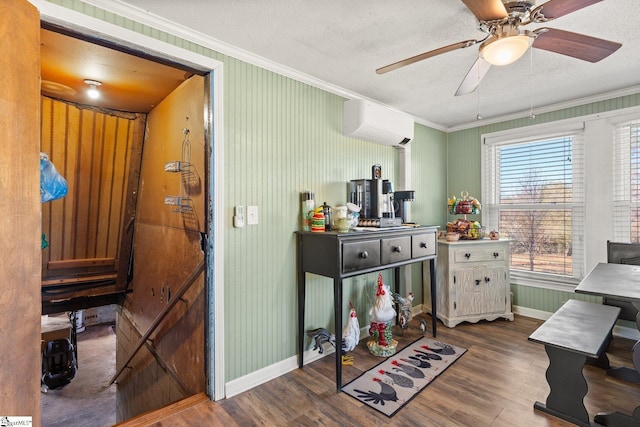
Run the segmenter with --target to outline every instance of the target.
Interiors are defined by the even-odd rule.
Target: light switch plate
[[[258,206],[247,206],[247,224],[250,225],[257,225],[258,223]]]

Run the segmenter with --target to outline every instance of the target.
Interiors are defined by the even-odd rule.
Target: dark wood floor
[[[168,408],[130,420],[125,426],[223,425],[227,427],[238,426],[390,426],[509,426],[568,426],[572,425],[534,410],[534,401],[544,402],[549,391],[545,377],[548,360],[543,346],[526,340],[542,321],[516,315],[515,321],[499,320],[474,324],[463,323],[451,329],[438,323],[438,340],[468,349],[462,357],[392,418],[388,418],[347,395],[335,391],[334,359],[331,355],[253,389],[220,402],[210,402],[203,396],[197,396]],[[640,386],[620,381],[606,375],[604,371],[592,366],[585,366],[584,373],[590,389],[583,402],[592,418],[596,412],[618,411],[630,414],[640,402]],[[347,383],[382,360],[369,354],[364,338],[355,351],[355,365],[343,367],[343,383]],[[615,338],[608,354],[613,366],[632,366],[630,353],[633,341]],[[418,321],[415,317],[406,337],[399,336],[399,330],[394,328],[394,338],[400,342],[399,348],[421,336],[417,327]]]

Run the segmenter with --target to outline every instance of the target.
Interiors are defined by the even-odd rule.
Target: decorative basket
[[[446,226],[447,232],[455,232],[460,235],[460,239],[467,240],[473,240],[480,239],[483,237],[480,223],[477,221],[472,221],[464,219],[459,219],[454,222],[448,222]]]
[[[480,214],[481,207],[480,203],[477,199],[473,197],[469,197],[468,192],[462,190],[461,195],[462,199],[458,199],[454,196],[448,200],[448,207],[449,213],[459,215],[476,214]]]
[[[467,219],[467,215],[475,215],[480,213],[481,207],[480,202],[474,197],[469,197],[468,192],[463,190],[461,193],[461,199],[458,199],[454,196],[448,199],[448,209],[450,214],[459,215],[464,215],[464,219],[461,218],[453,222],[447,223],[447,232],[455,232],[459,234],[460,239],[471,240],[481,239],[482,237],[481,224],[477,221],[472,221]]]

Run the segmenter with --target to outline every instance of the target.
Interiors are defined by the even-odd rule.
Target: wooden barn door
[[[40,44],[40,16],[35,7],[25,0],[0,0],[0,87],[0,103],[2,110],[0,117],[1,152],[0,159],[0,275],[0,339],[3,349],[0,353],[0,416],[31,416],[34,426],[40,426],[40,262],[41,258],[40,237],[41,208],[39,184]]]

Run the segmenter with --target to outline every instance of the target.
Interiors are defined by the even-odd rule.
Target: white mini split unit
[[[343,135],[348,136],[381,144],[401,147],[408,143],[414,136],[414,121],[410,116],[375,103],[363,100],[348,100],[344,102],[343,115]]]

